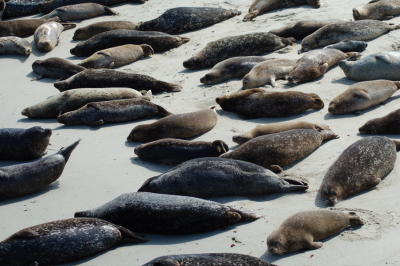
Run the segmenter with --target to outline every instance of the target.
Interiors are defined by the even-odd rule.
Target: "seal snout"
[[[22,110],[21,114],[28,117],[30,116],[30,113],[29,108],[26,108]]]
[[[362,17],[359,11],[359,9],[358,11],[355,7],[352,11],[353,12],[353,16],[355,20],[359,20],[363,18]]]

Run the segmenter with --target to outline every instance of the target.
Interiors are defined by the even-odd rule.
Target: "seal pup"
[[[179,7],[175,8],[169,9],[156,19],[140,23],[137,30],[146,31],[156,31],[165,32],[171,34],[178,34],[205,28],[226,20],[241,14],[241,12],[233,9],[229,10],[221,8],[205,7]]]
[[[330,130],[329,126],[324,124],[316,123],[312,123],[304,121],[293,121],[289,122],[273,123],[261,125],[257,126],[251,130],[242,134],[237,135],[232,137],[232,141],[240,145],[252,139],[260,136],[272,134],[286,131],[294,129],[312,129],[320,131],[325,130]]]
[[[4,37],[15,36],[23,38],[28,37],[34,34],[35,30],[41,25],[47,22],[53,21],[57,21],[59,19],[55,18],[50,20],[40,19],[23,19],[4,21],[0,21],[0,37]]]
[[[44,53],[52,50],[58,45],[60,36],[63,31],[69,29],[76,27],[76,24],[62,24],[52,21],[54,22],[47,22],[39,26],[36,30],[34,34],[34,41],[36,46],[39,51]]]
[[[335,115],[351,113],[358,112],[364,110],[382,103],[391,97],[400,87],[400,82],[396,81],[380,80],[376,80],[374,81],[367,81],[356,83],[352,85],[346,90],[342,93],[336,97],[330,102],[328,111]]]
[[[134,149],[134,153],[141,159],[143,160],[161,163],[171,165],[176,165],[196,158],[211,157],[217,157],[222,154],[227,152],[229,148],[227,144],[221,140],[217,140],[212,142],[200,141],[191,141],[169,138],[165,138],[140,145]]]
[[[8,36],[10,37],[0,37],[0,55],[19,55],[28,56],[32,53],[32,48],[30,42],[22,38],[13,36]]]
[[[187,196],[203,198],[230,196],[255,196],[268,195],[278,193],[286,193],[304,191],[308,189],[308,185],[302,182],[281,178],[269,170],[257,165],[243,161],[219,158],[200,158],[185,162],[163,174],[151,178],[146,181],[138,191]]]
[[[131,98],[133,99],[111,100],[113,101],[93,102],[89,103],[79,109],[62,114],[57,117],[58,122],[68,125],[79,125],[100,126],[107,123],[115,123],[139,120],[139,119],[164,117],[172,114],[162,107],[144,99],[138,98]]]
[[[131,30],[136,30],[138,25],[129,21],[103,21],[101,22],[94,23],[84,27],[78,28],[75,32],[72,40],[79,41],[87,40],[96,35],[107,31],[122,29]]]
[[[54,86],[60,91],[64,91],[79,88],[94,88],[117,87],[126,87],[139,90],[150,90],[155,93],[168,92],[179,92],[182,88],[180,85],[166,82],[156,79],[150,76],[108,69],[86,69],[65,80],[54,83]]]
[[[360,7],[353,9],[353,16],[355,20],[363,20],[367,19],[376,20],[388,20],[400,15],[400,0],[374,0]]]
[[[370,120],[363,125],[363,126],[359,128],[359,132],[363,134],[400,134],[400,109],[394,111],[383,117],[378,118]]]
[[[319,195],[329,206],[333,206],[339,201],[350,197],[370,189],[376,186],[393,170],[397,157],[396,151],[400,150],[400,142],[394,141],[385,137],[376,136],[374,137],[367,137],[359,140],[348,147],[339,157],[329,169],[323,180],[319,190]]]
[[[4,167],[0,167],[0,183],[2,184],[0,187],[0,200],[4,200],[28,195],[42,190],[60,177],[69,158],[72,152],[80,142],[78,141],[65,148],[62,148],[58,153],[39,159],[35,161],[21,164]]]
[[[38,126],[27,129],[15,128],[4,128],[0,129],[0,160],[19,161],[23,161],[36,159],[40,157],[45,154],[52,133],[52,129],[45,129],[41,127]]]
[[[246,118],[275,117],[285,117],[303,113],[310,109],[320,110],[324,107],[324,103],[318,95],[314,93],[305,93],[296,91],[278,92],[269,92],[261,88],[254,89],[249,89],[222,96],[216,98],[216,101],[224,111],[234,112]]]
[[[249,89],[259,87],[264,85],[269,84],[273,87],[277,87],[278,85],[276,81],[278,79],[287,79],[288,75],[292,71],[296,64],[296,60],[282,59],[272,59],[260,63],[253,67],[250,72],[243,77],[242,83],[244,89]]]
[[[195,55],[182,63],[185,68],[198,70],[200,69],[209,68],[226,59],[239,56],[254,56],[272,52],[287,46],[293,44],[293,40],[290,38],[282,38],[271,33],[267,32],[260,32],[256,33],[250,33],[242,35],[226,37],[215,41],[210,42],[201,50]]]
[[[312,129],[294,129],[286,131],[257,137],[248,141],[232,152],[226,153],[220,156],[222,158],[227,158],[251,162],[272,170],[276,172],[280,172],[282,167],[287,166],[306,157],[312,153],[325,142],[333,139],[337,139],[339,136],[330,130],[324,130],[320,131]]]
[[[117,68],[126,65],[130,64],[144,57],[148,57],[154,54],[154,49],[149,45],[145,44],[139,45],[128,44],[98,51],[88,58],[82,61],[79,65],[88,68]]]
[[[74,261],[91,256],[123,243],[139,243],[148,241],[137,234],[123,227],[115,225],[103,220],[91,218],[71,218],[73,219],[60,220],[38,225],[20,230],[5,240],[0,243],[0,264],[9,266],[26,265],[52,265],[61,264]]]
[[[82,3],[80,4],[70,5],[57,8],[48,14],[41,18],[47,19],[57,17],[63,22],[74,21],[79,21],[105,15],[117,15],[117,13],[110,8],[99,4],[93,3]]]
[[[32,71],[39,76],[33,80],[39,80],[43,78],[51,78],[56,79],[63,80],[80,72],[87,69],[83,67],[75,64],[68,60],[56,57],[52,57],[44,60],[36,60],[32,65]]]
[[[349,212],[347,213],[338,211],[326,210],[316,210],[314,211],[308,211],[300,212],[288,218],[282,223],[278,229],[270,234],[267,239],[268,251],[274,254],[281,255],[302,250],[312,250],[322,248],[323,242],[317,242],[326,239],[337,234],[350,227],[359,227],[364,224],[363,220],[354,212]]]
[[[145,124],[139,125],[133,128],[127,139],[129,142],[149,142],[165,138],[190,139],[204,134],[214,128],[217,122],[218,117],[214,108],[187,113],[170,115],[150,124]]]
[[[243,21],[250,21],[254,19],[254,18],[258,16],[277,9],[287,8],[308,5],[314,8],[318,8],[321,6],[320,1],[321,0],[290,0],[286,1],[278,0],[253,0],[253,1],[249,9],[248,14],[244,17]]]
[[[99,207],[94,209],[75,213],[75,217],[86,217],[99,218],[134,230],[139,233],[162,234],[191,234],[202,233],[220,229],[240,223],[256,221],[259,217],[252,213],[240,210],[212,201],[205,200],[192,197],[159,194],[144,192],[137,192],[135,193],[126,193]]]
[[[362,52],[367,48],[368,44],[367,42],[363,41],[347,40],[345,40],[325,47],[323,48],[336,49],[346,53],[349,52],[357,52],[361,53]]]

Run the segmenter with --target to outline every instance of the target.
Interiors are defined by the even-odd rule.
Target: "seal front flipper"
[[[156,193],[150,189],[149,185],[152,181],[153,180],[154,180],[160,176],[155,176],[153,177],[152,177],[146,180],[144,184],[138,189],[138,192],[152,192]],[[135,152],[136,154],[136,149]]]
[[[78,24],[72,23],[60,23],[62,24],[64,28],[63,31],[64,31],[75,28],[77,25]]]
[[[72,152],[80,142],[81,141],[79,138],[79,140],[75,142],[69,146],[61,149],[59,152],[59,154],[63,155],[63,156],[65,160],[65,161],[69,161],[68,160]]]
[[[143,243],[149,241],[142,236],[138,234],[133,232],[130,230],[126,228],[121,226],[115,225],[121,233],[122,237],[122,243]]]

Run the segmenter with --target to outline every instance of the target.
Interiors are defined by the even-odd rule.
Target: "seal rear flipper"
[[[254,221],[260,218],[260,216],[259,216],[254,213],[246,211],[234,209],[236,208],[231,208],[231,212],[239,214],[241,218],[240,221],[241,222],[249,222]]]
[[[307,186],[308,188],[308,183],[303,181],[292,178],[285,178],[287,177],[283,178],[282,179],[291,185]]]
[[[153,180],[159,177],[160,176],[153,176],[155,177],[148,178],[145,182],[138,190],[138,192],[154,192],[150,190],[149,185],[151,182]]]
[[[68,160],[72,152],[80,142],[81,141],[79,138],[79,140],[69,146],[65,148],[62,148],[59,152],[59,154],[63,155],[63,156],[65,160],[65,161],[69,161]]]
[[[119,230],[121,232],[122,238],[122,243],[141,243],[149,241],[143,237],[143,236],[133,232],[126,228],[121,226],[115,225]]]
[[[63,31],[64,31],[75,28],[77,25],[78,24],[72,23],[60,23],[62,24],[64,28]]]
[[[157,107],[159,114],[163,116],[163,117],[171,115],[173,113],[171,113],[161,106],[157,105]]]

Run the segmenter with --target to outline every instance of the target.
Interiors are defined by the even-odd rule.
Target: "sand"
[[[267,253],[266,236],[286,218],[299,211],[316,209],[315,198],[323,176],[329,167],[346,147],[360,138],[358,128],[370,119],[382,116],[398,108],[397,94],[383,105],[358,115],[349,115],[334,117],[327,114],[327,107],[330,100],[354,82],[345,79],[340,67],[336,67],[319,80],[298,86],[292,90],[318,93],[326,104],[323,110],[283,119],[265,119],[243,120],[237,115],[219,110],[219,120],[216,128],[197,139],[212,141],[220,138],[233,147],[232,136],[238,132],[246,131],[259,124],[279,121],[300,120],[327,123],[341,138],[327,142],[311,155],[287,169],[288,173],[306,178],[311,183],[308,193],[280,195],[257,198],[225,198],[216,200],[236,207],[249,209],[264,217],[254,222],[206,234],[183,236],[163,236],[147,235],[151,241],[143,244],[122,246],[76,263],[80,265],[140,265],[160,255],[211,252],[232,252],[252,255],[280,265],[400,265],[399,245],[400,223],[399,197],[400,183],[399,178],[400,162],[396,163],[395,169],[376,189],[339,203],[336,208],[355,210],[368,222],[363,228],[355,231],[348,231],[326,241],[321,249],[282,256],[274,256]],[[0,126],[28,128],[39,125],[54,130],[48,152],[50,154],[78,139],[83,140],[73,153],[60,179],[43,192],[26,197],[0,203],[0,239],[4,239],[16,231],[26,227],[50,221],[72,217],[75,211],[96,207],[123,193],[136,191],[146,179],[166,171],[168,167],[137,160],[133,152],[134,146],[124,141],[133,127],[150,121],[109,125],[96,129],[85,127],[65,127],[53,120],[32,120],[24,118],[20,113],[22,109],[59,92],[52,85],[53,80],[32,81],[31,65],[34,60],[52,57],[60,57],[79,62],[80,58],[72,57],[68,50],[77,44],[72,40],[74,29],[62,33],[60,44],[51,53],[43,54],[36,51],[26,60],[16,57],[2,57],[0,61],[0,104],[1,108]],[[121,68],[167,81],[182,84],[183,92],[156,95],[154,101],[172,112],[179,113],[194,111],[215,105],[215,97],[241,89],[241,81],[233,81],[209,87],[201,86],[199,80],[207,71],[186,72],[181,63],[211,41],[222,37],[246,33],[274,29],[290,22],[305,19],[352,19],[352,8],[367,2],[363,0],[322,0],[323,6],[319,9],[302,7],[282,10],[258,17],[255,22],[241,22],[251,1],[247,0],[213,1],[208,0],[151,0],[143,5],[126,4],[114,8],[121,14],[115,17],[102,17],[81,22],[78,26],[85,26],[94,22],[108,20],[128,20],[136,22],[152,19],[163,13],[167,9],[182,5],[233,8],[241,10],[242,15],[205,29],[182,35],[192,38],[190,42],[176,49]],[[400,45],[400,31],[394,31],[371,42],[364,54],[394,49]],[[287,49],[288,53],[274,53],[269,56],[293,59],[297,58],[298,45]],[[400,17],[389,22],[400,23]],[[7,161],[0,166],[13,164]]]

